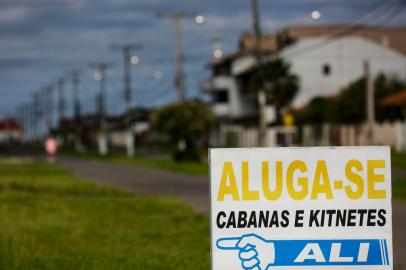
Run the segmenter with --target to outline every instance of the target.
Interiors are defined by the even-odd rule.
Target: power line
[[[74,118],[76,123],[79,123],[81,116],[81,111],[80,92],[79,94],[80,88],[80,75],[81,71],[77,69],[70,71],[70,74],[72,82],[73,104],[73,110]]]
[[[106,74],[107,70],[108,69],[112,67],[112,63],[104,62],[99,62],[97,63],[91,63],[90,66],[95,67],[98,71],[98,78],[96,75],[95,79],[99,81],[100,83],[99,102],[99,109],[100,125],[103,130],[105,130],[107,126],[106,119],[106,90],[107,78]]]
[[[57,81],[57,86],[58,104],[58,126],[60,125],[65,116],[65,88],[64,90],[65,82],[65,78],[59,78]]]
[[[131,52],[134,50],[143,48],[141,47],[143,46],[139,43],[135,43],[133,44],[129,44],[111,45],[111,49],[115,50],[119,50],[121,51],[123,55],[124,73],[124,84],[123,82],[124,88],[123,92],[124,100],[126,105],[126,109],[127,113],[129,113],[131,109],[132,105],[132,101],[131,76]]]
[[[169,19],[173,21],[175,28],[175,43],[176,47],[175,58],[176,59],[175,66],[175,86],[177,90],[177,98],[178,102],[183,102],[185,98],[186,85],[185,80],[186,80],[185,75],[183,69],[183,64],[184,58],[183,60],[182,43],[182,33],[181,24],[183,19],[188,18],[196,17],[196,13],[176,12],[161,12],[157,13],[157,17],[161,19]]]
[[[380,6],[372,11],[368,13],[359,20],[358,20],[347,27],[336,32],[327,37],[323,40],[315,44],[309,46],[305,48],[300,48],[294,51],[289,52],[283,55],[286,57],[297,57],[314,50],[329,44],[335,41],[339,38],[350,35],[368,27],[368,25],[360,25],[359,22],[364,20],[372,15],[376,16],[377,11],[381,12],[383,7],[389,10],[382,10],[386,12],[383,17],[377,18],[379,19],[386,18],[386,23],[389,23],[387,17],[400,13],[401,10],[400,5],[396,10],[396,6],[391,7],[387,5],[388,3],[383,4],[385,5]],[[391,5],[395,4],[398,5],[404,2],[396,0],[390,2]],[[383,27],[384,25],[378,26]],[[381,15],[383,14],[378,14]]]
[[[170,86],[170,81],[164,81],[162,82],[161,82],[159,86],[158,86],[153,90],[151,91],[150,89],[147,94],[148,95],[143,95],[144,100],[149,101],[151,101],[157,98],[161,99],[162,97],[166,97],[173,92],[167,91]],[[191,76],[193,77],[198,74],[202,74],[204,70],[198,69],[197,70],[193,72],[189,72],[188,74],[189,78]],[[197,81],[203,78],[204,75],[199,78],[196,78]]]

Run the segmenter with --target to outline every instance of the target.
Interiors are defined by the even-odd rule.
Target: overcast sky
[[[199,96],[199,82],[210,75],[204,65],[211,59],[212,38],[221,37],[225,54],[236,49],[238,38],[242,32],[249,30],[251,26],[250,7],[250,0],[6,0],[0,0],[0,116],[12,113],[17,105],[30,100],[30,94],[51,82],[75,67],[84,70],[81,79],[81,97],[85,112],[94,111],[94,97],[99,85],[93,78],[94,72],[89,66],[90,62],[105,61],[115,62],[115,66],[108,73],[108,112],[113,113],[120,113],[124,107],[122,91],[122,55],[118,52],[109,50],[110,44],[118,43],[139,42],[143,43],[144,49],[134,52],[141,60],[140,64],[132,67],[134,104],[148,107],[174,101],[176,97],[173,84],[174,62],[174,27],[170,21],[157,19],[155,13],[162,11],[184,11],[202,13],[206,18],[206,25],[197,25],[190,19],[183,22],[185,65],[189,97]],[[268,33],[293,24],[346,24],[354,22],[363,14],[388,1],[372,0],[260,0],[260,6],[263,31]],[[391,26],[406,26],[406,13],[404,9],[394,18],[386,22]],[[71,115],[71,85],[69,81],[66,85],[67,111]],[[311,10],[319,10],[322,14],[321,20],[314,22],[310,19]],[[153,75],[158,69],[163,75],[162,80],[156,80]]]

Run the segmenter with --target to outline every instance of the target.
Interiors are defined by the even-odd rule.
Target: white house
[[[300,77],[300,90],[293,103],[294,107],[303,106],[315,96],[323,96],[334,95],[342,88],[360,77],[364,74],[364,63],[368,60],[373,75],[381,72],[391,76],[396,76],[402,79],[406,79],[406,28],[398,28],[384,29],[380,28],[333,26],[297,26],[284,29],[273,35],[265,36],[261,44],[262,52],[270,57],[274,52],[291,64],[291,71]],[[257,117],[257,102],[254,93],[248,93],[244,83],[244,74],[256,67],[256,61],[253,52],[255,45],[255,38],[249,34],[245,34],[241,37],[238,51],[234,53],[215,60],[209,65],[212,70],[212,77],[202,83],[202,89],[212,97],[212,109],[217,116],[230,122],[238,122]],[[268,120],[272,121],[273,117],[269,109]]]

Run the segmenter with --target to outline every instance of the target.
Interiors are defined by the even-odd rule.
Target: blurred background
[[[0,220],[0,230],[9,232],[9,236],[0,237],[0,269],[115,269],[161,269],[163,264],[172,269],[208,269],[208,181],[207,149],[211,147],[247,147],[389,145],[392,149],[392,171],[395,202],[394,208],[395,252],[397,265],[401,268],[401,254],[406,248],[406,205],[401,202],[406,196],[406,6],[405,0],[290,0],[280,1],[236,0],[211,1],[157,0],[0,0],[0,209],[0,213],[17,223]],[[191,260],[187,264],[178,253],[168,253],[165,246],[181,232],[184,237],[175,244]],[[78,178],[118,187],[131,192],[148,194],[146,198],[127,194],[110,187],[87,182],[76,182]],[[159,216],[159,222],[171,228],[154,243],[149,242],[163,232],[153,219]],[[94,236],[90,231],[99,224],[105,225]],[[42,160],[46,151],[53,164],[45,164]],[[21,232],[28,232],[33,239],[18,238]],[[162,248],[161,252],[149,252],[149,246]],[[99,195],[108,202],[91,201]],[[73,242],[82,248],[69,248]],[[20,250],[19,243],[30,243]],[[178,222],[191,225],[177,227]],[[125,245],[122,239],[132,239]],[[196,247],[195,241],[205,244]],[[60,238],[67,233],[71,238]],[[139,246],[147,248],[137,252]]]
[[[199,158],[192,152],[210,147],[280,146],[297,145],[360,145],[375,144],[390,145],[399,152],[406,151],[405,128],[403,121],[405,115],[406,39],[404,1],[286,1],[279,3],[242,1],[214,3],[173,1],[169,3],[157,1],[12,1],[2,0],[0,22],[1,44],[1,85],[4,97],[0,100],[1,142],[3,149],[10,143],[41,144],[47,136],[54,136],[60,145],[83,152],[94,151],[104,155],[121,148],[131,157],[136,149],[169,148],[176,154]]]

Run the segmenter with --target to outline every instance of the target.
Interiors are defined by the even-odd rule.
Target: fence
[[[324,124],[322,125],[307,125],[302,127],[300,139],[299,141],[300,145],[309,146],[347,145],[348,146],[359,146],[368,144],[368,129],[366,124],[352,125],[334,125]],[[373,130],[373,145],[389,145],[398,152],[406,152],[406,122],[398,122],[392,123],[386,122],[388,123],[375,124]]]
[[[258,128],[248,128],[236,125],[223,125],[218,129],[211,132],[211,138],[210,140],[211,146],[224,147],[255,147],[259,146],[258,139]],[[288,128],[280,126],[281,127],[273,127],[267,129],[266,138],[266,145],[271,147],[292,145],[292,144],[297,133],[297,128],[295,127]]]
[[[268,128],[267,133],[266,145],[271,147],[278,146],[328,146],[332,145],[339,146],[359,146],[368,144],[368,129],[366,124],[350,125],[339,125],[324,124],[320,125],[306,125],[299,128],[273,127]],[[224,125],[219,128],[215,133],[216,138],[211,140],[212,146],[229,147],[254,147],[258,146],[258,128],[247,128],[236,125]],[[374,125],[373,136],[374,145],[389,145],[398,152],[406,152],[406,122],[397,122],[393,123],[383,123]]]

